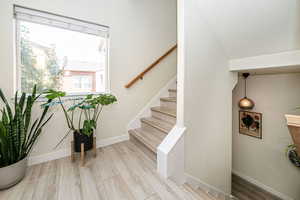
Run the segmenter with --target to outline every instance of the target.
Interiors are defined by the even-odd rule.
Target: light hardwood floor
[[[174,182],[160,178],[156,171],[156,163],[151,159],[133,143],[130,141],[120,143],[99,149],[97,158],[93,158],[90,151],[87,156],[85,167],[81,167],[79,161],[72,163],[69,158],[61,159],[37,165],[30,167],[24,180],[17,185],[7,190],[0,191],[0,199],[3,200],[208,200],[212,199],[204,193],[203,194],[187,185],[178,186]]]
[[[251,183],[250,183],[243,179],[235,175],[232,175],[232,194],[237,198],[240,200],[282,200],[266,191]]]

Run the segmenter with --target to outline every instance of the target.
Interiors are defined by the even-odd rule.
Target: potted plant
[[[68,136],[70,132],[73,132],[74,146],[75,153],[81,151],[80,147],[83,142],[85,151],[92,149],[93,145],[93,135],[97,127],[97,123],[103,107],[111,104],[117,101],[116,97],[110,94],[88,95],[84,98],[81,98],[73,100],[73,104],[68,108],[67,108],[63,99],[66,95],[66,93],[61,91],[50,90],[46,92],[46,98],[54,101],[44,104],[44,106],[49,106],[60,105],[65,117],[66,122],[69,130],[67,132],[59,142],[56,147]],[[75,118],[75,112],[79,112],[79,117]]]
[[[27,164],[27,158],[42,131],[43,128],[53,115],[47,116],[49,106],[45,106],[41,115],[32,122],[31,120],[32,114],[32,107],[41,94],[36,94],[36,86],[34,86],[32,94],[27,96],[24,92],[19,99],[18,96],[18,92],[15,93],[14,105],[11,107],[0,88],[0,98],[4,106],[1,110],[0,127],[0,189],[5,189],[10,187],[22,180],[25,175]],[[51,103],[52,99],[49,99],[47,103]]]
[[[292,163],[297,167],[300,167],[300,157],[297,155],[299,155],[296,151],[296,145],[292,144],[293,145],[289,145],[286,150],[287,156]]]
[[[285,115],[287,122],[288,128],[294,143],[293,147],[299,156],[300,154],[300,116],[298,115]]]

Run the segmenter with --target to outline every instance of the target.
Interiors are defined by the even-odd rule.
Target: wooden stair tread
[[[133,129],[128,131],[130,135],[130,139],[140,146],[143,151],[152,156],[154,155],[156,159],[157,148],[162,142],[166,136],[173,128],[176,122],[176,106],[177,100],[176,95],[177,89],[169,89],[169,96],[163,97],[160,98],[160,106],[156,106],[151,108],[151,117],[146,117],[140,118],[141,124],[140,128]]]
[[[147,117],[149,118],[141,118],[141,120],[142,122],[147,124],[159,130],[164,132],[164,133],[168,134],[174,126],[176,124],[172,124],[166,121],[159,119],[151,117]]]
[[[169,102],[177,102],[177,98],[175,97],[163,97],[159,99],[162,101]]]
[[[172,109],[167,107],[158,106],[156,107],[152,107],[151,110],[156,112],[160,112],[160,113],[168,115],[172,117],[176,118],[176,109]]]
[[[142,129],[143,128],[139,128],[135,129],[129,130],[130,135],[131,135],[134,137],[146,146],[152,151],[155,153],[157,152],[157,148],[161,143],[166,135],[164,133],[158,134],[160,133],[154,133],[150,131]]]
[[[167,91],[172,92],[177,92],[177,89],[170,89]]]

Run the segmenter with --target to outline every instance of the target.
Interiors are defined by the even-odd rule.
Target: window
[[[79,91],[86,90],[92,90],[93,86],[92,84],[93,82],[93,77],[91,76],[74,76],[72,79],[73,84],[72,85],[74,89]]]
[[[109,28],[104,26],[79,20],[21,7],[15,5],[16,33],[16,44],[17,54],[16,58],[17,76],[17,89],[27,93],[31,91],[34,85],[37,84],[38,90],[50,89],[63,90],[69,94],[105,92],[108,88],[108,50]]]

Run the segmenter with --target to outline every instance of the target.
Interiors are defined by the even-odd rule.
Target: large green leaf
[[[68,111],[73,111],[77,108],[81,108],[79,107],[85,102],[80,102],[76,104],[75,104],[70,107],[69,107]]]
[[[0,97],[5,105],[6,107],[9,119],[12,120],[13,117],[11,109],[7,101],[7,100],[4,95],[1,89],[0,90]]]
[[[20,96],[19,104],[21,111],[22,113],[24,108],[26,97],[26,93],[22,93],[21,98]]]
[[[4,164],[1,164],[0,162],[0,166],[8,163],[9,161],[8,157],[9,155],[9,147],[6,135],[7,135],[7,131],[5,127],[1,121],[0,124],[0,149],[1,159]]]
[[[51,100],[55,99],[59,97],[63,97],[67,94],[66,93],[62,91],[58,91],[50,89],[50,90],[44,92],[44,94],[47,96],[44,96],[48,99],[52,99]]]
[[[81,132],[86,135],[90,136],[93,132],[96,127],[96,122],[93,120],[85,120],[83,124],[83,128]]]

